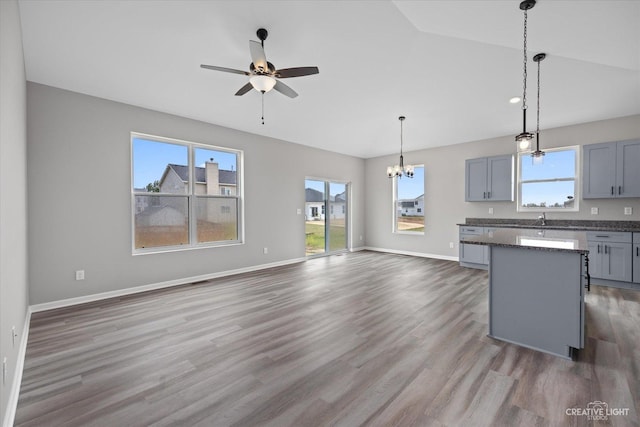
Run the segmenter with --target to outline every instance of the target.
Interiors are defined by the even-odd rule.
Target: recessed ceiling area
[[[27,80],[296,143],[364,158],[396,153],[398,140],[397,116],[406,115],[404,149],[410,151],[520,133],[521,129],[521,106],[507,101],[522,92],[522,14],[517,1],[156,1],[75,1],[19,0]],[[540,51],[547,53],[541,92],[541,130],[640,113],[640,1],[540,1],[529,13],[529,57]],[[200,63],[247,70],[250,62],[249,40],[257,40],[256,29],[263,27],[270,32],[265,44],[267,59],[278,67],[319,66],[320,74],[285,80],[300,95],[294,100],[272,90],[264,95],[265,125],[261,124],[261,95],[254,90],[241,97],[233,94],[248,81],[248,77],[202,69]],[[531,72],[528,85],[535,88],[535,73]],[[529,95],[530,107],[536,97]]]

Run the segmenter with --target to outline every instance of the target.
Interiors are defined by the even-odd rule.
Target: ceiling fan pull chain
[[[262,91],[261,93],[262,103],[262,125],[264,125],[264,93],[266,92]]]

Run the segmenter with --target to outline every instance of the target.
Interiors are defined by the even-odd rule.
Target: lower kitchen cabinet
[[[590,274],[592,278],[628,282],[632,282],[632,273],[633,269],[632,264],[633,259],[632,255],[632,233],[616,232],[587,232],[589,250],[590,268]]]
[[[633,238],[633,282],[640,283],[640,233],[634,233]]]
[[[460,265],[467,267],[486,269],[488,268],[488,249],[485,245],[465,244],[463,243],[464,239],[473,236],[484,234],[484,227],[480,227],[460,226],[459,238],[460,242],[459,247],[459,259]]]

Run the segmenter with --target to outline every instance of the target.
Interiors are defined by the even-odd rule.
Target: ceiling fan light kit
[[[315,66],[278,69],[271,63],[267,61],[264,49],[264,42],[268,36],[268,30],[261,28],[257,30],[256,34],[260,42],[250,40],[249,45],[252,61],[249,67],[249,72],[230,68],[201,64],[201,68],[249,76],[249,82],[247,83],[234,94],[237,96],[241,96],[248,92],[253,88],[260,92],[262,96],[273,89],[291,98],[296,98],[299,94],[287,85],[278,80],[280,79],[305,76],[319,73],[319,69]],[[263,104],[263,111],[262,124],[264,124],[264,101]]]

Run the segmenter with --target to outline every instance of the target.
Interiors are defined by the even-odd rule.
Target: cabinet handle
[[[639,246],[637,247],[636,248],[636,256],[640,256],[640,246]]]
[[[618,194],[621,195],[622,193],[622,186],[618,186]]]
[[[600,244],[598,244],[597,247],[597,253],[600,253]]]
[[[486,192],[483,192],[483,199],[486,199]]]
[[[491,197],[491,192],[489,192],[491,191],[487,192],[487,198],[490,199]]]
[[[612,186],[611,189],[611,195],[612,195],[616,194],[614,192],[614,186]]]
[[[607,254],[607,245],[603,245],[604,247],[604,253]]]
[[[610,238],[610,236],[608,235],[597,235],[594,237],[599,238]]]

